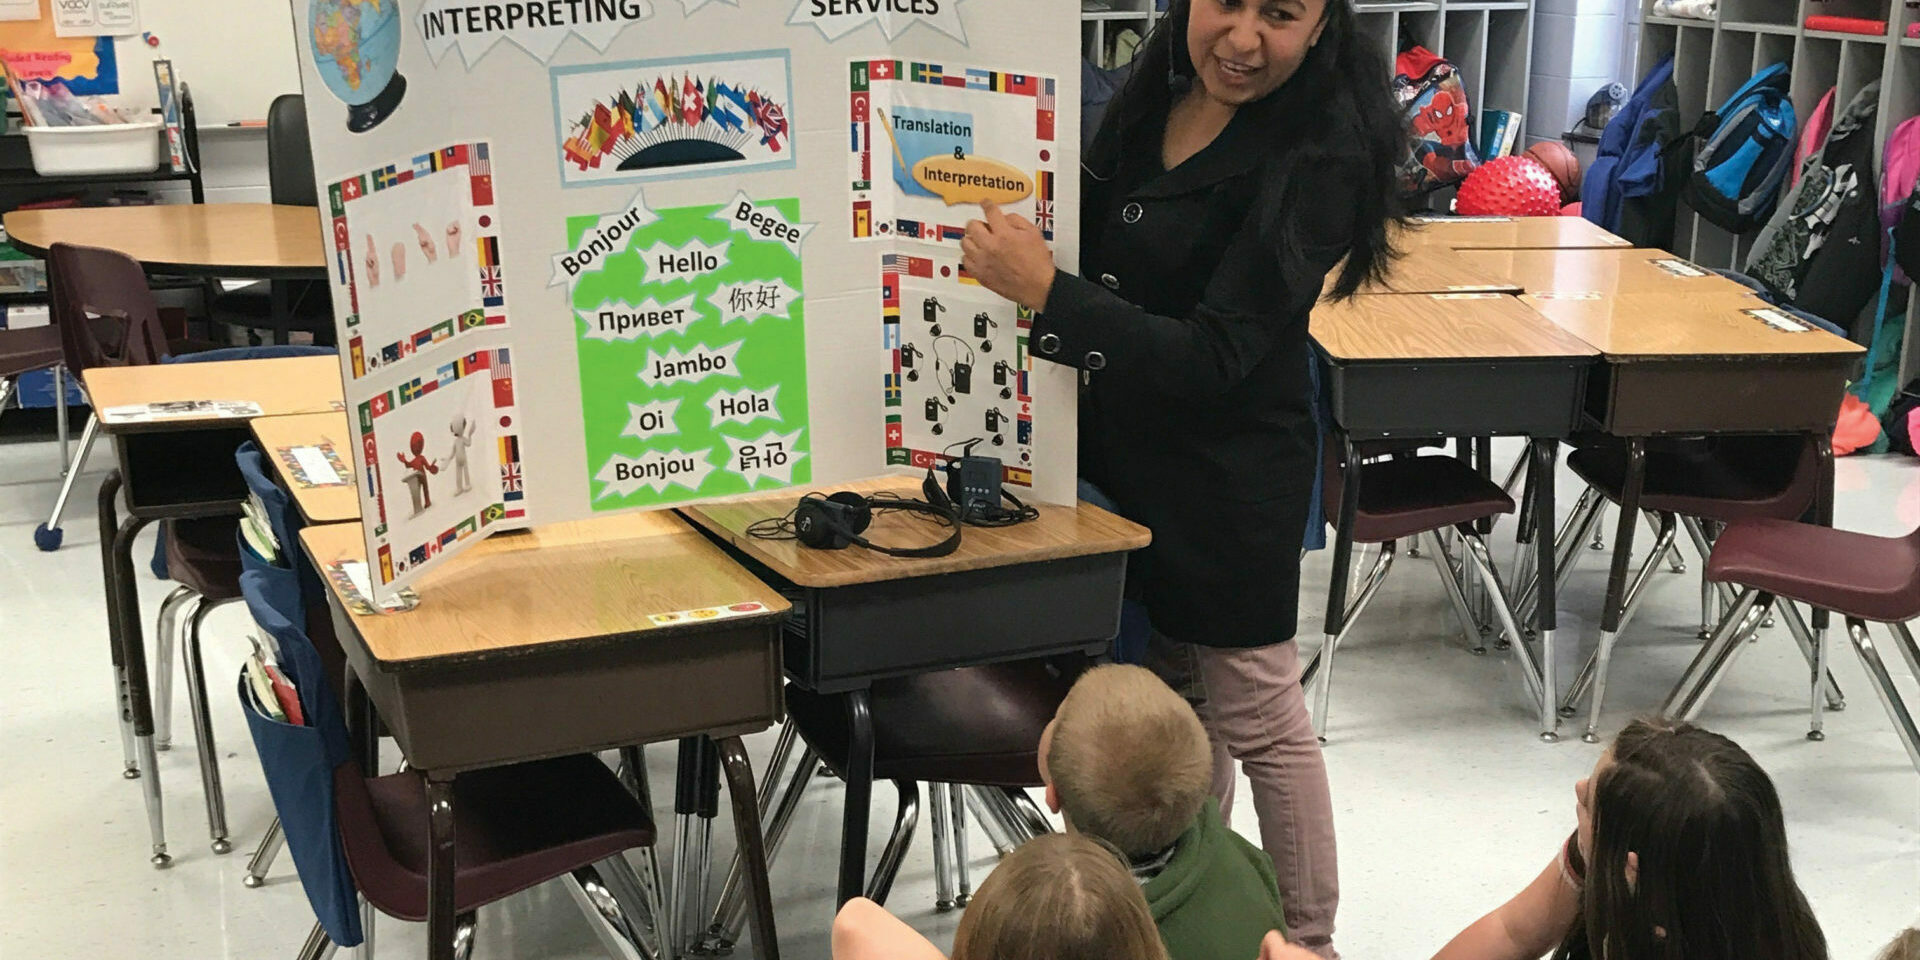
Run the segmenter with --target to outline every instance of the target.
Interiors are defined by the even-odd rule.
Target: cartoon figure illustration
[[[416,431],[411,436],[409,443],[411,454],[395,453],[396,457],[407,471],[402,480],[407,484],[412,506],[412,517],[417,517],[432,507],[430,490],[427,479],[428,475],[439,473],[438,466],[422,455],[425,445],[425,439],[421,433]]]
[[[406,269],[405,243],[395,242],[391,249],[391,254],[394,279],[396,283],[403,280]]]
[[[1441,88],[1433,91],[1429,100],[1420,106],[1412,121],[1416,138],[1414,149],[1421,163],[1440,184],[1456,182],[1473,171],[1475,165],[1466,154],[1469,141],[1467,106],[1451,89]]]
[[[369,286],[377,288],[380,282],[380,263],[375,242],[371,236],[366,235],[366,254],[364,260]]]
[[[453,438],[451,452],[441,465],[452,463],[456,488],[455,496],[467,494],[471,489],[469,467],[468,450],[472,443],[475,424],[462,415],[455,415],[449,426]]]
[[[462,230],[459,220],[449,221],[445,230],[447,253],[450,259],[457,255],[459,251]]]
[[[417,223],[413,225],[418,243],[429,265],[436,263],[439,255],[438,247],[433,238],[421,224]]]

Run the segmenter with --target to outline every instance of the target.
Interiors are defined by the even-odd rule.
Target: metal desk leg
[[[865,865],[873,776],[873,728],[870,710],[870,693],[862,688],[846,695],[850,733],[845,806],[843,812],[843,832],[836,909],[855,897],[863,895],[865,888]]]
[[[152,845],[151,864],[162,869],[170,864],[165,835],[163,801],[154,741],[154,728],[147,669],[132,552],[135,539],[148,522],[133,516],[122,522],[113,540],[110,595],[119,609],[118,640],[125,676],[125,699],[141,764],[145,771],[143,787]]]
[[[682,929],[689,952],[698,952],[708,905],[708,892],[711,888],[713,824],[717,816],[720,772],[720,757],[717,745],[710,736],[697,737],[700,752],[698,793],[696,814],[698,819],[697,857],[691,862],[695,879],[686,899],[687,909]]]
[[[1362,468],[1349,437],[1342,433],[1338,438],[1342,486],[1341,502],[1336,522],[1333,563],[1327,597],[1327,605],[1323,628],[1323,643],[1318,659],[1322,661],[1320,669],[1330,675],[1321,677],[1314,714],[1321,719],[1322,732],[1327,709],[1332,660],[1347,618],[1347,597],[1353,548],[1353,530],[1357,514]],[[1445,556],[1440,556],[1439,562],[1445,563]]]
[[[287,345],[290,341],[290,332],[291,320],[288,300],[287,281],[269,280],[270,298],[270,312],[275,345]]]
[[[690,934],[685,917],[695,881],[693,876],[698,857],[695,845],[694,819],[698,809],[700,786],[703,780],[700,765],[703,755],[698,738],[690,737],[679,740],[677,761],[674,806],[676,833],[671,884],[669,888],[667,917],[662,925],[662,956],[669,960],[685,955]]]
[[[721,765],[726,775],[733,809],[737,844],[744,860],[752,908],[755,956],[762,960],[778,960],[779,951],[768,876],[766,852],[759,819],[755,785],[749,758],[740,737],[727,737],[718,742]]]
[[[429,857],[427,875],[428,901],[428,953],[430,960],[455,960],[457,953],[456,941],[455,860],[454,795],[452,777],[429,773],[425,779],[429,808]]]
[[[1640,501],[1643,493],[1646,469],[1646,444],[1644,438],[1631,438],[1629,444],[1615,542],[1602,618],[1602,628],[1596,658],[1596,671],[1588,724],[1582,738],[1587,743],[1598,743],[1598,729],[1612,653],[1625,611],[1625,599],[1631,564],[1633,540],[1640,521]]]
[[[136,780],[140,775],[128,696],[125,663],[120,644],[121,609],[117,593],[118,578],[114,561],[113,547],[119,525],[116,502],[122,483],[120,471],[114,469],[103,481],[98,491],[97,508],[102,559],[103,590],[105,594],[110,658],[114,673],[116,718],[120,733],[123,751],[123,777]]]
[[[1558,740],[1557,686],[1555,636],[1557,625],[1557,590],[1556,549],[1551,537],[1555,515],[1555,472],[1558,458],[1557,443],[1554,439],[1535,439],[1530,444],[1529,453],[1532,458],[1529,486],[1533,499],[1531,515],[1534,520],[1531,535],[1535,544],[1535,573],[1538,585],[1534,622],[1540,644],[1539,658],[1542,694],[1540,739],[1550,744]]]

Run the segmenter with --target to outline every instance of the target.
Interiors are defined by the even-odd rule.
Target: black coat
[[[1169,172],[1160,163],[1165,107],[1109,118],[1083,167],[1082,276],[1060,272],[1030,335],[1034,356],[1089,371],[1080,416],[1080,473],[1116,500],[1122,514],[1151,528],[1154,543],[1135,558],[1130,575],[1157,630],[1176,640],[1218,647],[1257,646],[1291,639],[1295,630],[1302,540],[1316,468],[1308,380],[1308,317],[1328,273],[1350,246],[1357,176],[1316,104],[1322,102],[1296,78],[1262,101],[1243,107],[1213,143]]]

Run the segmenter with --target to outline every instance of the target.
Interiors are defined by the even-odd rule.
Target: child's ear
[[[1061,810],[1061,805],[1057,793],[1056,787],[1049,781],[1044,788],[1044,799],[1047,806],[1051,812],[1058,814]]]

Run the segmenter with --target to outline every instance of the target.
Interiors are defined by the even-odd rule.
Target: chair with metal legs
[[[1920,528],[1901,538],[1884,538],[1791,521],[1762,519],[1733,522],[1715,543],[1707,569],[1709,580],[1742,588],[1737,600],[1669,696],[1663,712],[1689,720],[1697,716],[1770,606],[1776,604],[1791,624],[1798,619],[1794,600],[1845,618],[1849,637],[1915,768],[1920,771],[1920,729],[1898,690],[1867,625],[1885,624],[1910,671],[1920,676],[1920,650],[1907,623],[1920,617]],[[1826,700],[1823,680],[1827,675],[1827,637],[1824,628],[1813,631],[1814,654],[1809,686],[1811,721],[1808,739],[1825,739],[1820,715]]]
[[[1401,456],[1355,463],[1362,455],[1338,436],[1330,445],[1323,493],[1329,519],[1352,515],[1351,526],[1336,530],[1336,543],[1378,544],[1379,554],[1351,598],[1342,598],[1342,616],[1328,626],[1328,635],[1303,672],[1302,683],[1314,687],[1313,721],[1317,737],[1325,741],[1336,652],[1385,580],[1401,541],[1424,540],[1424,552],[1434,563],[1472,651],[1484,654],[1486,647],[1459,580],[1463,571],[1472,570],[1481,578],[1504,637],[1522,662],[1522,671],[1534,701],[1541,699],[1540,671],[1533,651],[1519,630],[1506,591],[1475,524],[1514,511],[1516,502],[1497,484],[1458,458],[1443,455]],[[1457,565],[1437,534],[1448,529],[1456,531],[1461,555]],[[1346,476],[1358,477],[1353,503],[1347,504]],[[1335,585],[1343,585],[1346,579],[1336,570]]]
[[[1831,468],[1823,438],[1773,435],[1667,439],[1647,444],[1643,487],[1638,498],[1639,507],[1657,517],[1657,536],[1652,550],[1638,571],[1627,578],[1614,631],[1603,631],[1598,644],[1561,700],[1560,714],[1572,717],[1581,698],[1591,694],[1583,740],[1597,743],[1611,659],[1619,636],[1638,606],[1662,558],[1674,553],[1675,538],[1683,529],[1703,557],[1712,550],[1708,535],[1721,524],[1751,519],[1799,520],[1825,508],[1821,491]],[[1626,476],[1627,447],[1617,441],[1605,440],[1583,445],[1568,457],[1569,468],[1590,486],[1569,522],[1570,530],[1592,530],[1604,505],[1621,501]],[[1816,657],[1812,630],[1789,604],[1779,610],[1809,664]],[[1731,595],[1717,597],[1707,577],[1703,581],[1703,635]],[[1563,580],[1577,559],[1576,543],[1586,535],[1575,532],[1575,543],[1561,545]],[[1845,705],[1837,684],[1828,677],[1826,696],[1831,709]],[[1816,626],[1824,627],[1824,614],[1819,614]],[[1631,529],[1623,518],[1621,529]]]
[[[1066,657],[958,669],[879,681],[871,690],[874,780],[893,782],[899,798],[893,830],[863,891],[868,898],[885,902],[918,826],[923,783],[932,813],[936,868],[936,909],[964,907],[972,895],[965,832],[970,807],[1000,853],[1046,828],[1044,817],[1020,809],[1012,794],[1040,785],[1037,762],[1038,738],[1087,662]],[[778,783],[791,753],[799,756],[781,791],[765,790],[762,810],[768,862],[771,867],[802,795],[823,764],[837,776],[845,777],[851,747],[848,716],[839,696],[817,694],[789,684],[787,698],[789,716],[763,782]],[[737,857],[713,912],[703,946],[722,953],[739,941],[745,914]]]

